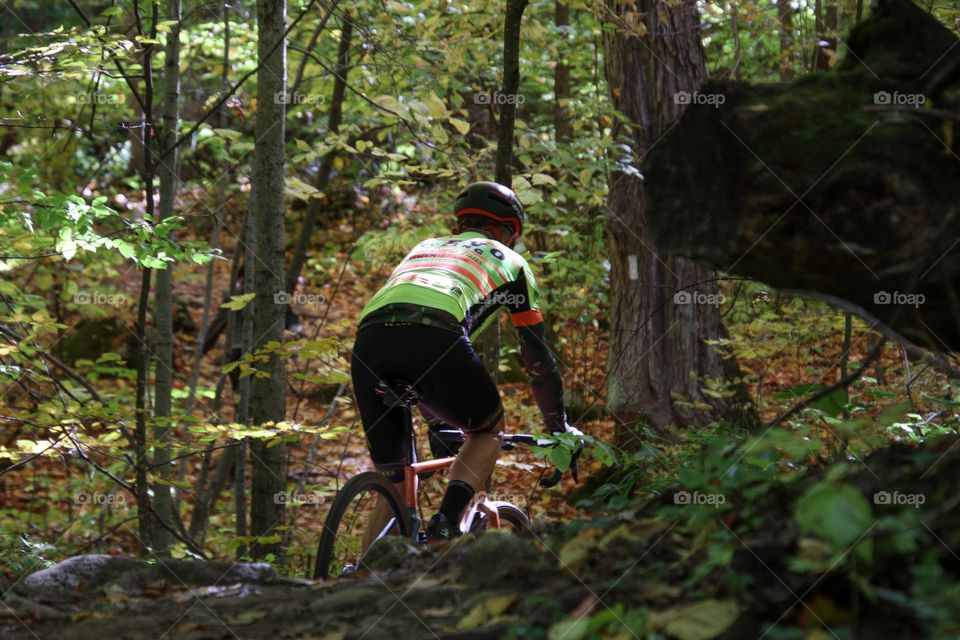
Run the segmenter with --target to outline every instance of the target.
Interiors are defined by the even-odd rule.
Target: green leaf
[[[548,632],[548,640],[581,640],[586,637],[589,629],[589,618],[584,616],[577,619],[569,620],[562,620],[555,623],[551,626]]]
[[[873,523],[872,509],[857,487],[848,483],[820,482],[809,489],[795,504],[795,517],[802,534],[820,538],[832,544],[835,549],[845,550],[866,531]]]
[[[566,471],[570,466],[572,458],[572,452],[567,447],[561,446],[557,446],[549,449],[548,457],[553,464],[561,471]]]

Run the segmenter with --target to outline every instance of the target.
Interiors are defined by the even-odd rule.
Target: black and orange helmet
[[[516,236],[522,235],[525,218],[523,207],[513,190],[494,182],[484,181],[470,184],[465,189],[456,199],[454,211],[455,215],[459,220],[462,216],[477,215],[489,218],[501,224],[512,225]]]

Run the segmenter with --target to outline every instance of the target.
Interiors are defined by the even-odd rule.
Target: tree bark
[[[283,39],[286,16],[286,0],[257,0],[258,33],[258,56],[262,63],[257,75],[258,102],[255,132],[256,139],[253,196],[255,204],[256,260],[247,264],[246,275],[253,271],[255,292],[253,327],[253,350],[262,350],[270,344],[282,344],[286,306],[283,302],[284,280],[284,134],[285,104],[276,98],[286,90],[286,46],[284,41],[270,54],[274,44]],[[284,502],[275,496],[285,490],[285,445],[268,446],[266,440],[257,440],[251,444],[252,461],[251,488],[251,535],[262,538],[276,535],[275,527],[284,524]],[[258,366],[258,374],[252,379],[250,400],[253,423],[282,422],[285,416],[285,373],[282,359],[274,351],[265,365]],[[280,543],[256,543],[252,550],[254,557],[260,558],[281,552]]]
[[[497,131],[497,144],[495,181],[508,187],[512,186],[512,174],[513,144],[520,78],[519,74],[520,34],[522,19],[528,0],[508,0],[504,26],[504,43],[503,50],[504,70],[503,95],[507,97],[501,107]]]
[[[136,414],[134,447],[136,458],[136,482],[138,529],[138,541],[141,555],[145,555],[152,549],[154,531],[147,473],[149,462],[147,451],[148,376],[151,357],[146,330],[152,277],[151,269],[143,267],[139,294],[136,333],[138,347],[135,408]],[[141,116],[142,132],[141,143],[145,149],[150,143],[153,127],[152,105],[153,101],[152,58],[154,45],[148,43],[142,47],[141,57],[144,73],[144,110]],[[154,172],[152,154],[146,153],[142,167],[138,167],[144,183],[146,202],[146,219],[151,220],[154,215]],[[134,0],[134,13],[139,34],[144,35],[138,0]]]
[[[170,437],[172,414],[173,355],[172,271],[174,265],[168,263],[167,268],[157,270],[154,315],[156,334],[156,349],[154,451],[156,473],[166,482],[171,479],[170,452]],[[179,117],[180,55],[179,41],[181,14],[180,0],[168,0],[166,20],[175,21],[167,34],[164,70],[164,106],[159,148],[169,148],[176,140]],[[176,194],[177,178],[176,168],[178,153],[175,147],[159,166],[160,191],[158,223],[173,215]],[[172,521],[175,516],[170,484],[154,483],[155,508],[162,518]],[[154,538],[155,552],[167,554],[174,538],[166,528],[157,525]]]
[[[726,338],[716,304],[718,292],[713,273],[688,260],[663,256],[653,243],[649,228],[651,219],[665,214],[644,204],[643,181],[635,171],[612,174],[608,199],[607,231],[611,269],[611,330],[607,385],[607,404],[618,420],[622,445],[637,441],[632,427],[643,417],[661,433],[671,426],[686,427],[733,415],[731,402],[706,396],[700,391],[705,379],[732,378],[736,363],[726,363],[706,341]],[[627,140],[640,160],[677,118],[707,76],[700,34],[700,20],[694,2],[671,3],[660,0],[639,0],[630,4],[609,0],[608,9],[618,19],[606,27],[604,44],[607,79],[614,105],[633,127],[617,126],[616,135]]]
[[[787,82],[793,80],[795,75],[791,62],[794,43],[793,18],[794,10],[789,0],[777,0],[780,52],[778,67],[780,81]]]
[[[566,61],[568,38],[568,28],[570,24],[569,7],[568,0],[555,0],[555,24],[557,36],[560,42],[554,73],[554,118],[555,138],[558,143],[569,142],[572,137],[572,125],[570,117],[569,101],[570,97],[570,68]]]
[[[960,204],[956,189],[960,171],[943,131],[946,123],[960,121],[960,52],[955,35],[907,0],[885,0],[846,40],[852,54],[831,73],[802,79],[786,87],[713,82],[704,90],[726,96],[722,106],[695,105],[686,112],[681,123],[654,149],[648,180],[648,199],[663,215],[656,226],[657,243],[671,253],[688,256],[715,268],[757,279],[779,288],[820,292],[846,301],[913,342],[941,351],[960,349],[960,298],[955,290],[960,271]],[[935,108],[915,108],[920,96]]]

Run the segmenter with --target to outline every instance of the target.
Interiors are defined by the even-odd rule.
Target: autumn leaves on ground
[[[6,565],[4,580],[18,584],[5,612],[11,633],[30,635],[14,618],[25,618],[42,637],[49,628],[78,639],[108,628],[119,637],[158,637],[158,628],[175,637],[285,637],[362,638],[499,637],[548,630],[551,638],[623,637],[658,632],[682,639],[759,636],[779,615],[817,639],[823,626],[850,624],[855,607],[878,607],[872,623],[880,630],[892,624],[881,601],[853,603],[848,581],[895,562],[889,554],[912,547],[901,515],[874,522],[862,494],[910,487],[911,476],[924,482],[926,499],[940,506],[922,524],[947,542],[955,537],[945,474],[957,452],[938,444],[919,462],[902,449],[879,453],[877,463],[865,456],[888,440],[919,436],[944,383],[943,375],[915,363],[909,379],[916,415],[887,402],[907,380],[908,363],[891,348],[849,395],[822,406],[818,417],[748,434],[746,425],[716,425],[704,433],[678,434],[677,442],[662,441],[651,432],[636,446],[621,449],[615,467],[586,460],[584,486],[542,490],[536,484],[548,463],[522,453],[505,453],[494,476],[494,489],[528,510],[535,526],[521,539],[496,535],[421,548],[393,539],[371,553],[370,571],[329,583],[296,583],[309,574],[328,501],[347,478],[370,467],[355,408],[347,391],[334,398],[348,369],[347,355],[358,309],[385,276],[408,240],[358,253],[353,223],[340,222],[344,240],[314,281],[301,283],[296,299],[316,301],[315,305],[295,305],[306,339],[322,334],[330,344],[321,356],[292,362],[291,371],[312,372],[313,378],[290,380],[288,402],[304,434],[291,438],[289,487],[301,495],[286,566],[251,576],[234,576],[229,562],[197,578],[182,568],[120,566],[82,575],[71,590],[24,589],[22,579],[38,562],[93,552],[132,558],[137,548],[129,498],[99,477],[72,478],[55,458],[42,458],[5,476],[4,510],[20,512],[26,523],[43,523],[50,540],[25,537],[36,558]],[[854,368],[865,357],[869,336],[858,324],[845,358],[842,315],[823,307],[731,285],[726,288],[732,345],[741,345],[740,360],[760,418],[769,422],[789,408],[798,395],[837,378],[841,361]],[[578,424],[597,439],[615,442],[615,417],[596,413],[589,398],[603,388],[604,341],[586,338],[578,325],[560,321],[555,326],[558,354],[566,362],[573,396],[589,399],[570,409],[589,416]],[[231,497],[226,492],[212,510],[206,544],[211,556],[228,560],[236,547]],[[502,384],[509,431],[539,430],[527,385],[518,381]],[[202,291],[197,276],[184,273],[176,288],[192,323],[198,323]],[[220,379],[220,346],[204,359],[200,389],[214,389]],[[305,461],[320,425],[339,428],[307,466]],[[374,224],[407,227],[423,211],[414,198],[410,212]],[[436,478],[424,483],[424,506],[436,505],[443,483]],[[885,533],[866,550],[854,543],[877,527]],[[200,441],[216,446],[225,441],[195,426]],[[96,504],[70,499],[80,494],[115,496]],[[502,377],[516,380],[515,364],[505,357]],[[187,479],[199,472],[197,459],[183,460]],[[185,511],[191,510],[194,493],[187,483],[182,493]],[[833,468],[822,465],[845,446],[847,452]],[[852,407],[853,419],[844,422],[835,407]],[[227,291],[226,272],[217,273],[218,294]],[[207,415],[209,398],[201,396],[196,415]],[[137,282],[127,276],[117,290],[133,291]],[[110,439],[105,425],[90,436]],[[220,420],[229,424],[232,412],[224,408]]]

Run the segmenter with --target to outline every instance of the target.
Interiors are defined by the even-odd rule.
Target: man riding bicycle
[[[539,294],[529,264],[511,248],[523,231],[524,211],[513,190],[490,181],[470,184],[456,199],[454,211],[458,225],[456,234],[422,241],[407,255],[363,309],[351,361],[353,385],[373,464],[401,489],[406,455],[403,408],[386,406],[376,390],[379,381],[401,379],[413,384],[419,394],[419,407],[431,430],[431,447],[435,455],[450,455],[438,433],[461,428],[467,437],[450,472],[450,480],[439,509],[426,528],[429,538],[448,539],[459,534],[460,516],[493,470],[500,451],[497,429],[504,414],[498,390],[473,348],[472,339],[496,319],[500,307],[507,307],[519,335],[522,359],[546,426],[550,432],[577,431],[566,423],[562,383],[554,356],[547,346]]]

